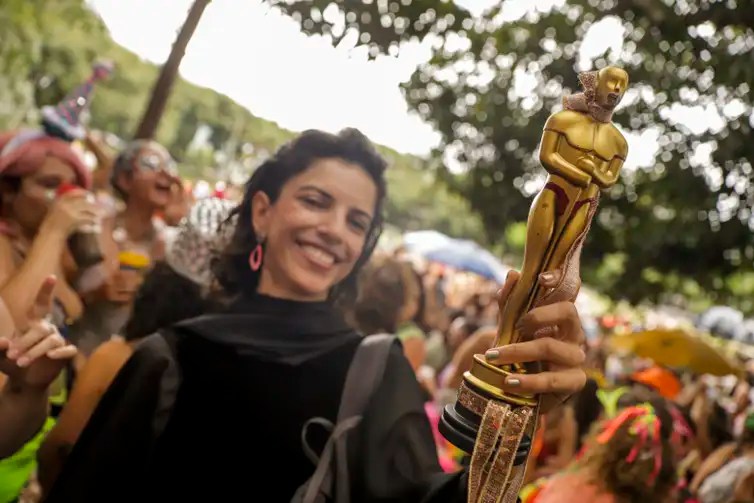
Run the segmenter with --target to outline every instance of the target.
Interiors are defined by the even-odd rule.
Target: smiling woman
[[[367,234],[372,224],[377,196],[377,189],[373,180],[358,165],[334,158],[315,160],[307,170],[291,179],[282,190],[279,200],[274,204],[264,192],[260,191],[253,196],[252,203],[253,222],[260,241],[266,243],[267,259],[261,275],[258,292],[273,296],[286,296],[300,300],[325,300],[331,286],[339,283],[348,276],[362,252]]]
[[[372,253],[382,229],[382,205],[386,190],[383,175],[386,164],[363,135],[355,130],[345,130],[337,136],[318,131],[307,131],[258,168],[247,184],[244,199],[232,216],[236,225],[231,243],[217,265],[218,278],[227,293],[253,295],[257,293],[301,301],[320,301],[341,296],[344,292],[355,293],[356,274]],[[253,254],[259,265],[250,264]]]
[[[144,340],[105,394],[46,502],[214,501],[319,502],[465,502],[468,498],[466,473],[443,474],[424,406],[425,396],[397,340],[386,336],[364,337],[345,322],[340,306],[355,299],[356,276],[371,255],[381,231],[385,164],[365,136],[353,129],[335,135],[307,130],[258,168],[245,187],[244,199],[225,223],[232,236],[214,265],[221,312],[180,323]],[[554,325],[567,327],[577,320],[574,308],[540,313]],[[559,355],[569,351],[552,344]]]

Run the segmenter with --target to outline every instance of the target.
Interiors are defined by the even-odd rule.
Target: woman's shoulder
[[[615,503],[616,499],[612,494],[603,491],[584,474],[578,471],[574,471],[555,476],[547,482],[542,490],[538,495],[536,499],[536,503],[573,503],[578,502],[601,503]]]

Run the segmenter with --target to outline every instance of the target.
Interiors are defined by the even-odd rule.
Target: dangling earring
[[[251,270],[255,272],[259,270],[261,266],[263,258],[263,251],[262,242],[260,241],[251,253],[249,257],[249,263]]]

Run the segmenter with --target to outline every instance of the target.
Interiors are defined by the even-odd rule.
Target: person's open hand
[[[41,391],[47,389],[67,363],[71,359],[78,353],[75,346],[68,344],[53,325],[44,319],[50,314],[56,281],[55,277],[49,277],[40,289],[34,304],[29,311],[25,326],[16,328],[4,302],[0,298],[0,324],[2,328],[0,332],[0,372],[7,375],[12,385]]]
[[[566,400],[569,396],[583,388],[586,382],[586,375],[582,367],[585,360],[585,354],[583,349],[584,335],[578,313],[573,302],[559,302],[535,308],[521,318],[518,327],[522,342],[507,345],[490,349],[484,354],[488,362],[497,365],[505,365],[521,363],[540,362],[542,366],[542,373],[514,374],[507,377],[505,390],[515,394],[540,394],[543,413]],[[505,300],[513,289],[520,276],[518,272],[510,272],[500,293],[500,305],[504,305]],[[545,288],[554,288],[558,283],[560,272],[540,274],[539,285]]]

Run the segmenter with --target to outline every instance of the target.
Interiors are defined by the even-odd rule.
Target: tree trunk
[[[154,85],[149,103],[135,134],[135,139],[152,139],[156,133],[157,127],[162,116],[186,48],[193,35],[201,17],[205,9],[211,0],[195,0],[181,29],[177,36],[167,60],[162,67],[158,78]]]

